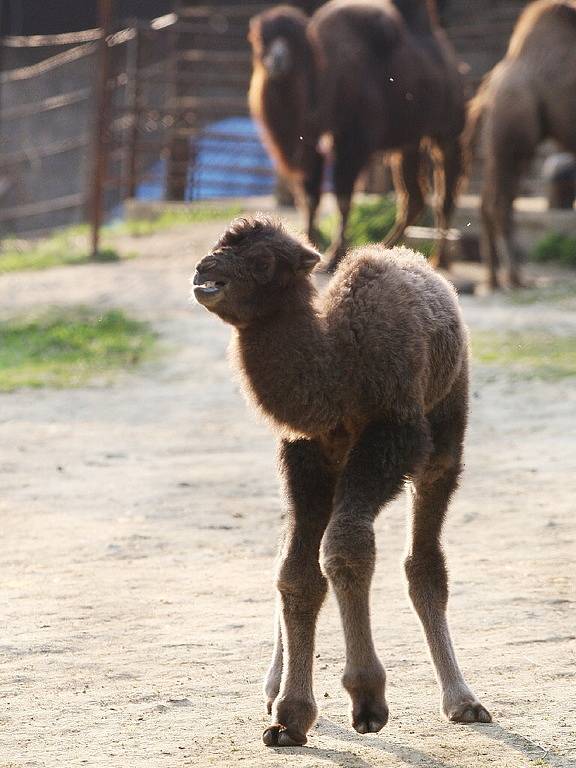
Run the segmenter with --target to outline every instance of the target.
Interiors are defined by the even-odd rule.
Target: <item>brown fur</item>
[[[393,167],[398,209],[396,226],[386,239],[388,246],[398,241],[407,225],[414,221],[423,210],[425,193],[421,148],[431,149],[435,167],[437,225],[442,233],[447,229],[461,172],[460,134],[464,125],[464,100],[461,80],[452,50],[436,23],[435,4],[414,0],[330,0],[310,18],[288,6],[278,6],[253,18],[249,34],[253,50],[253,74],[249,96],[251,112],[263,128],[266,144],[280,171],[293,180],[306,212],[309,239],[314,240],[314,220],[320,197],[326,142],[320,138],[330,136],[334,154],[334,188],[341,215],[340,234],[333,245],[332,269],[345,253],[345,230],[355,182],[375,151],[394,151]],[[440,241],[437,257],[446,265],[444,240]]]
[[[423,625],[442,690],[442,709],[449,718],[458,722],[489,721],[490,717],[463,680],[454,655],[445,616],[448,588],[440,535],[445,513],[459,476],[467,410],[468,338],[453,288],[412,251],[374,246],[356,250],[342,262],[323,300],[319,300],[309,277],[319,254],[267,219],[235,221],[211,253],[198,263],[193,287],[197,300],[234,327],[232,358],[244,378],[246,393],[272,423],[280,438],[279,465],[285,486],[287,515],[277,579],[278,605],[275,650],[264,688],[274,723],[263,733],[266,745],[302,745],[317,713],[311,686],[315,622],[330,579],[339,603],[347,647],[343,684],[351,697],[353,726],[361,733],[378,731],[386,723],[385,674],[372,642],[368,605],[370,584],[375,562],[374,520],[381,507],[399,493],[408,477],[412,483],[413,525],[406,564],[411,599]]]
[[[487,76],[469,108],[466,142],[471,148],[479,142],[483,161],[482,213],[483,229],[483,255],[489,270],[490,285],[496,289],[500,283],[498,271],[500,259],[507,265],[509,283],[513,287],[521,285],[520,259],[513,235],[513,201],[517,194],[519,178],[533,157],[539,143],[548,138],[555,139],[565,151],[576,153],[576,0],[540,0],[529,5],[521,16],[512,35],[506,56]]]

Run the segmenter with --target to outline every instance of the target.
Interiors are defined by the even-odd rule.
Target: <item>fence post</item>
[[[169,73],[170,84],[167,90],[168,103],[172,114],[173,121],[168,137],[166,152],[166,168],[165,199],[170,200],[182,201],[186,198],[187,174],[190,161],[190,145],[189,136],[183,130],[184,121],[179,102],[182,86],[180,81],[181,61],[181,49],[182,37],[180,32],[182,4],[187,5],[186,0],[175,0],[174,9],[177,19],[171,34],[169,60],[170,58]]]
[[[130,120],[127,138],[124,192],[124,198],[132,198],[136,195],[137,183],[138,137],[141,106],[140,79],[142,37],[140,22],[135,18],[131,24],[134,29],[134,37],[128,42],[127,61],[127,108]]]
[[[99,24],[101,31],[101,36],[98,44],[97,65],[95,134],[94,135],[92,172],[89,216],[91,228],[91,259],[97,259],[99,250],[100,229],[103,217],[103,196],[106,177],[108,154],[108,145],[106,134],[108,129],[110,98],[110,92],[108,87],[109,71],[109,55],[108,38],[111,28],[112,0],[99,0]]]
[[[2,125],[3,119],[2,110],[3,100],[2,102],[3,79],[2,75],[4,70],[4,47],[3,34],[1,25],[2,21],[1,12],[2,7],[0,2],[0,148],[2,147],[3,139],[3,130]],[[4,227],[0,223],[0,247],[2,243],[3,231]],[[0,199],[3,195],[5,190],[2,189],[2,185],[0,183]]]

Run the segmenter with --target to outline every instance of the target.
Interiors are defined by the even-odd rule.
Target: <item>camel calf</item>
[[[384,669],[376,654],[370,626],[369,595],[375,560],[374,521],[379,512],[409,482],[412,505],[412,526],[405,566],[411,599],[423,626],[442,691],[442,709],[455,722],[490,722],[490,716],[464,681],[455,656],[446,619],[448,592],[447,572],[440,537],[446,511],[460,474],[468,403],[468,343],[455,292],[422,258],[406,249],[387,250],[374,246],[355,251],[343,261],[320,303],[309,276],[320,255],[269,220],[258,218],[235,221],[208,255],[198,263],[192,286],[198,302],[233,327],[232,357],[243,378],[246,393],[273,425],[279,437],[279,466],[285,487],[287,516],[277,577],[278,603],[275,652],[264,686],[273,722],[262,735],[266,745],[291,746],[304,744],[317,715],[312,686],[315,624],[330,580],[338,601],[346,640],[346,663],[342,680],[351,700],[352,725],[359,733],[378,732],[388,720]]]

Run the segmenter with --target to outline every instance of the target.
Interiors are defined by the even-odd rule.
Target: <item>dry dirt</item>
[[[229,372],[225,355],[229,330],[188,300],[188,276],[221,225],[205,224],[188,231],[138,240],[141,258],[124,263],[66,268],[0,277],[0,306],[3,314],[56,303],[120,306],[155,324],[165,348],[162,356],[109,388],[96,386],[72,391],[26,391],[0,396],[1,452],[1,650],[0,767],[35,766],[177,767],[181,766],[320,767],[417,766],[431,768],[522,768],[533,765],[576,766],[576,596],[574,591],[576,398],[574,379],[553,382],[509,381],[504,372],[475,367],[466,472],[447,524],[446,545],[452,572],[451,623],[465,676],[494,716],[493,725],[451,726],[440,717],[437,690],[421,633],[406,597],[401,565],[404,534],[404,501],[382,512],[377,527],[379,558],[372,599],[376,646],[388,670],[391,719],[380,735],[359,736],[347,725],[347,702],[339,681],[343,663],[343,644],[335,603],[330,596],[320,618],[315,683],[321,715],[305,749],[267,750],[259,740],[266,721],[259,687],[271,652],[273,599],[272,570],[279,515],[273,440],[266,427],[250,415]],[[541,326],[575,330],[576,315],[553,305],[517,306],[501,297],[462,299],[470,327]]]

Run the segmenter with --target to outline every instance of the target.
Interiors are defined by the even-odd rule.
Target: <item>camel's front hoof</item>
[[[274,724],[265,729],[262,736],[263,742],[267,747],[284,747],[303,746],[307,741],[306,735],[297,732],[281,724]]]
[[[360,734],[373,733],[379,732],[387,723],[389,714],[387,705],[373,704],[361,707],[357,710],[353,710],[352,717],[352,724],[355,730]]]
[[[492,722],[492,718],[489,712],[477,701],[467,701],[454,706],[447,711],[447,717],[452,722],[468,724],[477,722],[484,723],[488,723]]]

